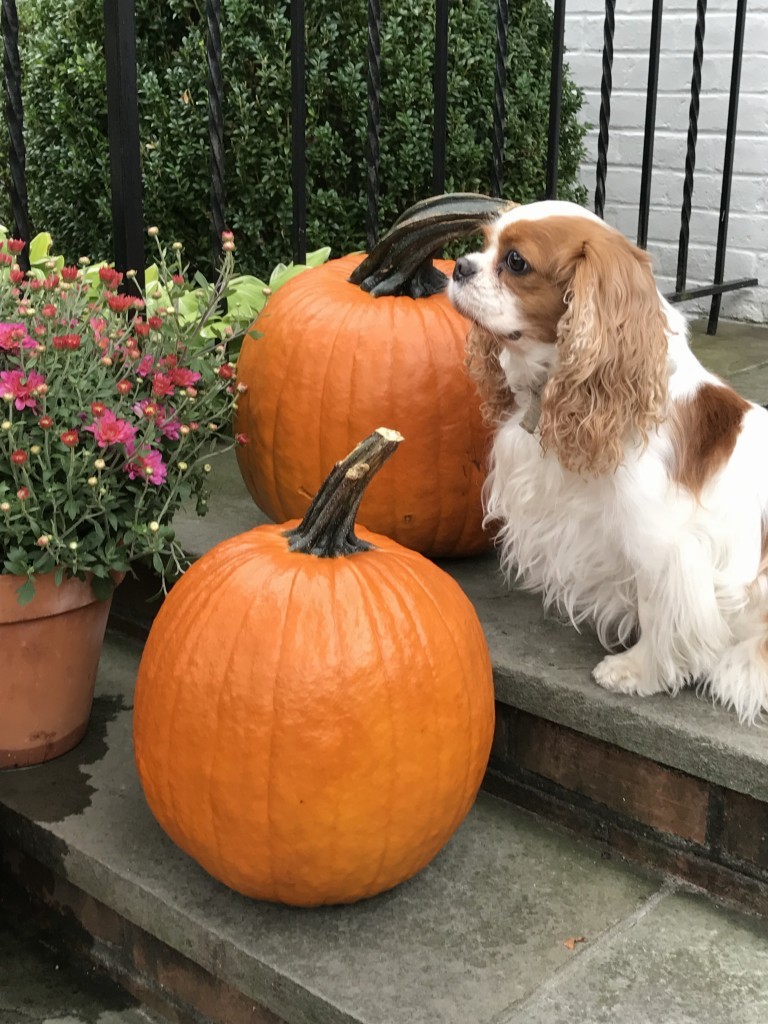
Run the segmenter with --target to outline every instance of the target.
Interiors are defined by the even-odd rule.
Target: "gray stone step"
[[[450,844],[419,876],[394,891],[355,906],[305,911],[250,901],[222,887],[175,847],[155,823],[143,799],[132,760],[131,698],[141,647],[136,642],[108,634],[100,671],[93,719],[86,740],[70,754],[32,770],[0,773],[0,847],[4,871],[93,937],[92,954],[134,990],[172,999],[176,1020],[213,1020],[223,1024],[425,1024],[607,1024],[619,1019],[629,1024],[764,1024],[768,1010],[768,927],[612,857],[606,850],[540,822],[508,804],[483,794]]]

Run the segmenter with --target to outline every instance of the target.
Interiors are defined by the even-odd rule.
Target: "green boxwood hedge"
[[[109,256],[111,247],[102,0],[19,0],[29,199],[34,228],[52,231],[56,249],[71,258]],[[238,239],[238,263],[245,272],[261,273],[290,254],[291,220],[290,167],[290,81],[288,4],[253,0],[223,0],[227,218]],[[181,237],[191,262],[206,270],[210,247],[205,27],[201,0],[137,0],[138,67],[145,222],[159,225],[164,237]],[[307,0],[308,248],[329,244],[335,254],[363,247],[365,231],[366,5],[364,0]],[[384,227],[410,204],[431,192],[433,5],[422,0],[382,0],[381,222]],[[491,0],[453,0],[450,18],[447,190],[488,191],[490,187],[495,3]],[[545,0],[513,0],[510,7],[507,107],[506,195],[523,202],[540,196],[544,189],[552,13]],[[585,128],[579,118],[582,96],[566,74],[563,99],[560,176],[560,196],[584,201],[577,177]],[[6,198],[0,216],[10,217]]]

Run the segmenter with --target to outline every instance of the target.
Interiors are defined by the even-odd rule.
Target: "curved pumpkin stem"
[[[290,550],[322,557],[334,557],[345,556],[371,549],[371,545],[356,536],[354,530],[356,516],[366,488],[374,475],[394,452],[404,437],[395,431],[387,428],[378,428],[355,448],[345,459],[337,463],[320,488],[310,505],[302,521],[297,527],[285,532]]]
[[[348,280],[377,297],[385,295],[401,295],[418,298],[435,294],[445,289],[446,276],[432,265],[432,256],[449,242],[476,233],[483,223],[496,216],[503,210],[518,205],[507,200],[473,193],[453,193],[430,197],[414,205],[404,212],[350,276]]]

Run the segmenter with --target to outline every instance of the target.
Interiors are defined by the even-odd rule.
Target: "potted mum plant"
[[[225,335],[236,335],[238,326],[227,320],[222,305],[234,273],[234,239],[226,232],[218,277],[213,285],[188,283],[179,242],[166,249],[156,237],[157,256],[144,289],[120,290],[129,283],[110,265],[65,265],[61,258],[38,258],[26,275],[16,262],[25,243],[0,235],[0,648],[4,662],[0,678],[0,766],[34,764],[65,752],[82,739],[90,713],[94,682],[113,588],[139,559],[149,559],[164,584],[184,568],[184,556],[172,529],[173,516],[183,501],[192,499],[201,515],[206,511],[209,458],[247,440],[225,436],[237,398],[234,363],[229,361]]]

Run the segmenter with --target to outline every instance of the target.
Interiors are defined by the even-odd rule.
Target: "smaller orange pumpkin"
[[[239,469],[256,504],[274,521],[303,516],[331,461],[382,422],[392,422],[412,440],[400,457],[399,473],[380,477],[364,496],[361,518],[371,529],[431,557],[471,556],[490,548],[490,538],[483,528],[482,493],[491,434],[482,417],[479,395],[465,368],[468,322],[452,307],[443,291],[454,263],[430,258],[447,241],[475,231],[506,204],[501,200],[477,195],[457,194],[427,199],[404,213],[368,256],[353,253],[298,275],[270,298],[252,330],[246,335],[238,362],[238,382],[248,388],[239,400],[235,429],[250,436],[252,443],[237,450]],[[318,426],[310,443],[307,425]]]
[[[142,658],[135,695],[134,736],[138,770],[149,806],[170,837],[217,879],[249,896],[303,906],[356,901],[393,887],[425,867],[455,831],[473,803],[487,763],[493,731],[494,703],[490,658],[482,629],[471,604],[454,580],[422,556],[386,538],[353,527],[366,483],[401,440],[393,431],[378,430],[332,471],[300,524],[260,527],[218,545],[193,565],[172,590],[155,621]]]

